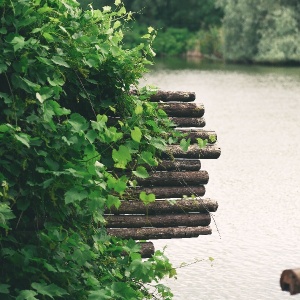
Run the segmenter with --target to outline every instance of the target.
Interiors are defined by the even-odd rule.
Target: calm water
[[[192,239],[154,241],[157,250],[167,245],[166,253],[174,265],[178,267],[183,263],[191,263],[196,260],[204,260],[178,270],[178,280],[170,280],[166,282],[172,289],[177,300],[186,299],[190,300],[203,299],[213,300],[222,299],[291,299],[289,293],[281,291],[279,284],[280,275],[283,269],[300,267],[300,68],[281,68],[249,66],[227,66],[214,64],[189,63],[178,61],[158,62],[155,68],[145,78],[144,84],[153,84],[165,90],[184,90],[196,92],[196,101],[204,103],[206,110],[206,129],[215,130],[218,134],[218,143],[222,149],[222,155],[218,160],[202,161],[203,168],[211,174],[206,196],[218,200],[219,208],[215,215],[215,220],[221,236],[219,237],[216,226],[212,223],[213,235]],[[209,262],[208,257],[214,257],[213,265]],[[298,300],[300,296],[293,296]]]

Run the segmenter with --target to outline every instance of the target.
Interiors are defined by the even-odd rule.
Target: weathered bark
[[[190,92],[174,91],[163,91],[159,90],[156,94],[151,96],[150,99],[150,101],[155,102],[163,101],[164,102],[176,101],[185,102],[190,102],[194,101],[196,97],[195,93]]]
[[[187,226],[192,227],[203,226],[207,226],[211,223],[211,218],[209,213],[187,213],[183,214],[179,214],[159,215],[110,215],[104,216],[107,222],[106,227],[109,228],[130,228],[153,227],[168,227]]]
[[[291,295],[299,294],[300,292],[300,268],[296,268],[298,269],[294,269],[284,270],[281,275],[280,282],[281,289],[284,291],[289,291]]]
[[[190,196],[194,195],[198,197],[200,196],[204,196],[205,192],[205,187],[202,185],[198,186],[185,186],[173,187],[169,186],[163,187],[143,187],[132,189],[130,189],[126,195],[126,199],[131,200],[139,199],[139,194],[143,191],[147,193],[148,194],[152,193],[156,195],[156,199],[160,199],[175,198],[186,196],[190,197]]]
[[[104,212],[107,214],[143,214],[147,215],[160,214],[184,213],[193,212],[203,213],[208,212],[213,212],[217,211],[218,205],[217,201],[207,198],[208,199],[194,198],[188,199],[173,199],[169,201],[163,200],[157,200],[153,202],[146,205],[141,201],[122,201],[120,206],[117,210],[114,206]]]
[[[177,127],[204,127],[206,124],[205,120],[202,116],[202,118],[198,118],[180,117],[169,117],[169,118],[176,126]]]
[[[142,242],[140,243],[139,243],[141,247],[141,251],[140,251],[142,258],[149,258],[153,255],[155,251],[154,244],[151,242]]]
[[[160,109],[164,110],[169,117],[197,117],[199,118],[203,116],[205,111],[204,106],[203,104],[191,103],[159,103],[158,106]]]
[[[198,143],[197,138],[201,138],[203,140],[207,139],[206,140],[210,141],[210,143],[215,143],[217,139],[217,135],[215,131],[209,131],[201,129],[175,129],[182,133],[186,135],[185,137],[186,139],[190,138],[192,143]]]
[[[168,146],[166,152],[162,154],[162,158],[166,159],[171,157],[172,158],[179,158],[198,159],[216,159],[220,156],[221,152],[221,148],[216,145],[212,145],[210,144],[205,147],[200,149],[200,147],[196,144],[194,144],[189,147],[187,151],[183,151],[179,145],[172,145]]]
[[[207,184],[209,179],[208,171],[201,170],[196,172],[190,171],[192,172],[151,172],[149,177],[145,179],[141,178],[135,177],[135,179],[139,185],[146,186],[152,186],[150,185],[159,186],[184,186],[188,184],[194,185],[198,185]]]
[[[156,239],[161,239],[184,238],[188,238],[197,237],[200,235],[207,235],[212,233],[211,228],[208,226],[204,227],[177,227],[155,228],[135,228],[113,229],[107,229],[108,234],[122,238],[127,239],[131,238],[135,240]]]
[[[146,169],[150,170],[161,171],[199,171],[201,168],[201,164],[200,160],[196,159],[178,159],[174,160],[162,160],[157,167],[152,167],[148,165],[145,165]]]

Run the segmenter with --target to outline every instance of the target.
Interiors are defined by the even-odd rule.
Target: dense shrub
[[[153,298],[148,286],[151,282],[153,293],[170,300],[172,293],[158,281],[165,276],[172,276],[176,273],[163,253],[159,251],[150,259],[143,261],[139,253],[139,246],[133,241],[125,241],[107,236],[105,229],[104,209],[114,206],[118,207],[127,187],[136,183],[130,176],[148,177],[147,171],[141,164],[157,165],[156,153],[165,148],[166,143],[163,137],[169,125],[164,113],[146,100],[149,95],[146,89],[134,95],[130,91],[130,85],[136,85],[153,53],[151,46],[153,34],[151,27],[142,44],[130,49],[122,48],[124,23],[131,19],[123,5],[117,0],[114,8],[106,6],[101,10],[81,10],[75,0],[1,0],[0,5],[1,24],[0,35],[0,184],[0,299],[11,299],[138,299]],[[107,117],[117,115],[121,118],[116,124],[110,124]],[[153,195],[142,194],[141,201],[153,201]],[[132,173],[122,173],[129,165],[133,167]]]

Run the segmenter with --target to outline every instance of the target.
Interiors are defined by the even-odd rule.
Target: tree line
[[[158,55],[177,55],[195,50],[209,57],[217,57],[227,61],[240,62],[271,63],[291,63],[300,61],[300,2],[296,0],[213,0],[205,1],[189,0],[185,1],[139,0],[125,0],[124,3],[127,10],[135,12],[133,15],[137,22],[130,34],[124,40],[134,44],[136,37],[146,30],[146,26],[152,26],[158,30],[158,34],[153,46]],[[94,4],[99,7],[112,4],[114,0],[101,0]],[[88,0],[80,0],[83,6],[87,6]]]

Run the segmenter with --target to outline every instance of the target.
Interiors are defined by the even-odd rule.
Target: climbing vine
[[[101,10],[90,9],[83,12],[75,0],[0,0],[0,14],[1,18],[0,35],[0,184],[0,299],[31,299],[142,299],[153,298],[172,299],[172,292],[159,281],[165,276],[174,277],[176,272],[162,251],[157,251],[149,260],[142,260],[138,244],[131,240],[123,240],[106,235],[104,211],[114,206],[118,208],[125,198],[127,188],[136,184],[133,176],[145,178],[148,174],[144,165],[157,166],[157,154],[176,138],[168,135],[170,123],[164,112],[147,100],[152,92],[148,87],[132,92],[131,87],[137,88],[138,81],[144,73],[154,54],[151,45],[155,32],[151,27],[136,48],[127,49],[122,46],[123,28],[132,17],[121,2],[116,0],[114,7],[106,6]],[[148,203],[155,200],[155,195],[142,193],[139,200]]]

